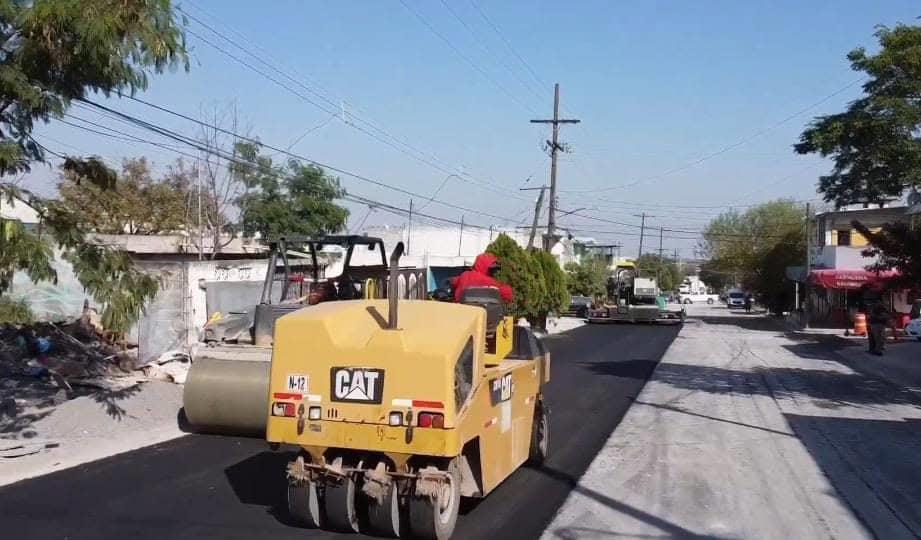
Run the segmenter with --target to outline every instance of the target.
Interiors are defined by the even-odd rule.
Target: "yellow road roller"
[[[276,323],[265,436],[269,443],[297,445],[301,450],[287,468],[287,498],[289,513],[304,525],[340,531],[444,540],[450,537],[456,524],[461,497],[484,497],[525,462],[542,463],[549,451],[549,413],[541,391],[549,379],[550,357],[530,328],[513,324],[494,288],[470,288],[461,303],[390,299],[347,301],[323,304],[283,316]],[[403,247],[400,243],[390,259],[391,288]]]

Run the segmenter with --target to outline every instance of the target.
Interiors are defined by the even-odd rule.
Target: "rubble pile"
[[[132,389],[147,380],[156,379],[182,383],[189,364],[187,355],[171,353],[145,365],[138,363],[138,349],[133,344],[116,341],[103,331],[95,312],[90,311],[77,320],[67,323],[42,322],[26,325],[0,325],[0,433],[9,431],[10,425],[27,410],[34,410],[59,405],[67,400],[86,395],[115,395]]]
[[[0,373],[4,378],[19,377],[46,378],[63,387],[84,381],[128,375],[136,369],[137,350],[111,342],[102,336],[90,325],[79,320],[69,324],[39,323],[24,326],[8,325],[0,326]]]

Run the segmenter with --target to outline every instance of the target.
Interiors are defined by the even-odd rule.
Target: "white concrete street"
[[[626,416],[594,460],[544,534],[543,539],[699,537],[722,538],[917,538],[921,533],[921,388],[913,385],[920,377],[904,377],[905,363],[888,372],[885,357],[876,361],[838,338],[793,336],[767,317],[729,311],[725,306],[690,306],[690,318]],[[921,361],[921,342],[899,347],[916,346]]]

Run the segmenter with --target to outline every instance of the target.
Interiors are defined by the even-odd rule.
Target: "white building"
[[[10,201],[4,196],[0,196],[0,219],[17,220],[21,222],[27,228],[31,228],[37,226],[40,220],[40,216],[36,210],[20,199],[14,198]]]
[[[382,239],[389,254],[401,240],[406,250],[401,263],[405,266],[430,267],[462,267],[472,265],[476,256],[484,252],[490,243],[501,234],[506,234],[522,247],[526,247],[529,239],[529,231],[521,229],[455,227],[413,226],[411,230],[406,226],[372,226],[362,229],[360,234]],[[578,259],[574,253],[572,240],[565,237],[552,247],[551,252],[561,266]],[[376,260],[375,254],[366,254],[360,259],[352,258],[359,264],[367,264]]]

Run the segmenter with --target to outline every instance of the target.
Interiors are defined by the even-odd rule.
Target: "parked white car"
[[[719,299],[719,295],[714,294],[697,293],[699,294],[679,294],[679,302],[683,304],[715,304]]]
[[[905,328],[906,335],[913,337],[920,341],[921,341],[921,318],[917,318],[910,321],[909,323]]]

